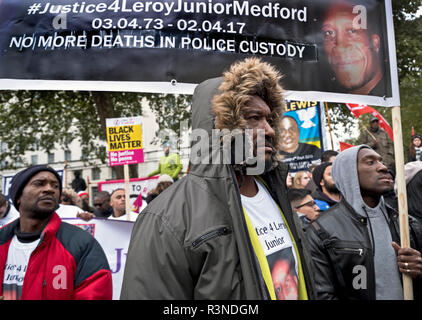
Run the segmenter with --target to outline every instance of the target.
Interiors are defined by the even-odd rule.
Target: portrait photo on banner
[[[310,165],[314,162],[319,162],[323,146],[320,111],[320,107],[321,103],[313,101],[308,102],[300,101],[286,101],[286,104],[283,116],[281,120],[280,139],[281,143],[280,154],[284,162],[288,164],[290,173],[304,170],[308,170]]]
[[[388,40],[386,23],[384,1],[345,0],[341,1],[327,1],[327,6],[316,6],[318,21],[317,30],[321,34],[317,35],[320,58],[318,65],[318,73],[325,76],[320,83],[322,91],[345,93],[386,97],[392,97]]]

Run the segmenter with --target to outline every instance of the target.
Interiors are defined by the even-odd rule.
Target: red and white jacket
[[[61,221],[57,214],[53,213],[51,218],[41,235],[41,240],[37,247],[32,253],[29,260],[23,284],[21,300],[112,300],[112,280],[110,268],[103,250],[95,238],[85,231],[77,227]],[[0,229],[0,283],[3,284],[4,273],[9,247],[14,234],[14,228],[20,223],[18,219]],[[3,288],[0,284],[0,296],[3,296]]]

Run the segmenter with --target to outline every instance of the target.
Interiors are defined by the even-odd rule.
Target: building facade
[[[82,178],[87,182],[91,203],[93,197],[97,191],[97,187],[99,182],[112,180],[116,179],[116,170],[108,165],[108,160],[103,164],[100,159],[85,159],[82,153],[82,149],[78,141],[74,140],[70,144],[67,151],[58,146],[49,153],[41,151],[27,151],[24,156],[24,161],[30,165],[47,164],[55,169],[63,172],[63,185],[69,188],[75,176],[76,171],[80,172]],[[157,135],[158,126],[153,113],[146,104],[143,108],[142,123],[142,130],[145,162],[137,165],[138,169],[138,177],[145,177],[157,168],[160,159],[163,154],[163,148],[160,141],[154,144],[154,139]],[[180,156],[183,167],[182,174],[186,173],[189,160],[189,133],[185,133],[179,150],[172,147],[171,152],[178,152]],[[16,173],[26,167],[22,164],[18,164],[19,168],[12,170],[0,170],[0,177],[2,181],[1,188],[2,193],[7,194],[11,179]],[[107,146],[106,142],[102,141],[96,142],[105,146]],[[2,150],[2,152],[7,152],[7,150]],[[89,162],[93,164],[86,164]]]

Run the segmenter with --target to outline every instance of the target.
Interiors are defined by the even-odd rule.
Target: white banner
[[[63,221],[80,227],[93,235],[100,244],[106,255],[112,273],[113,287],[113,300],[118,300],[120,295],[124,271],[130,238],[133,226],[133,222],[125,221],[98,219],[94,218],[88,222],[80,219],[62,218]]]
[[[147,178],[138,178],[130,179],[130,184],[129,189],[130,195],[130,199],[134,212],[137,204],[133,204],[140,194],[144,200],[150,191],[155,188],[157,184],[158,176]],[[98,191],[107,191],[111,194],[115,190],[120,188],[124,188],[124,180],[112,180],[110,181],[98,182]],[[142,201],[141,205],[137,203],[140,208],[141,209],[136,211],[139,212],[147,205],[146,201]]]

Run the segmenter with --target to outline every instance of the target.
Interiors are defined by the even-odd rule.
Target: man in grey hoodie
[[[315,278],[318,299],[403,300],[403,291],[401,279],[401,273],[406,273],[415,279],[415,297],[420,286],[418,278],[422,276],[422,262],[418,240],[421,240],[421,228],[417,221],[409,217],[412,248],[402,248],[398,245],[400,238],[399,233],[398,214],[385,203],[382,195],[393,188],[393,182],[379,154],[365,144],[345,150],[337,156],[332,166],[332,176],[343,197],[340,203],[327,210],[316,222],[312,223],[307,233],[311,248],[311,252],[315,267]]]

